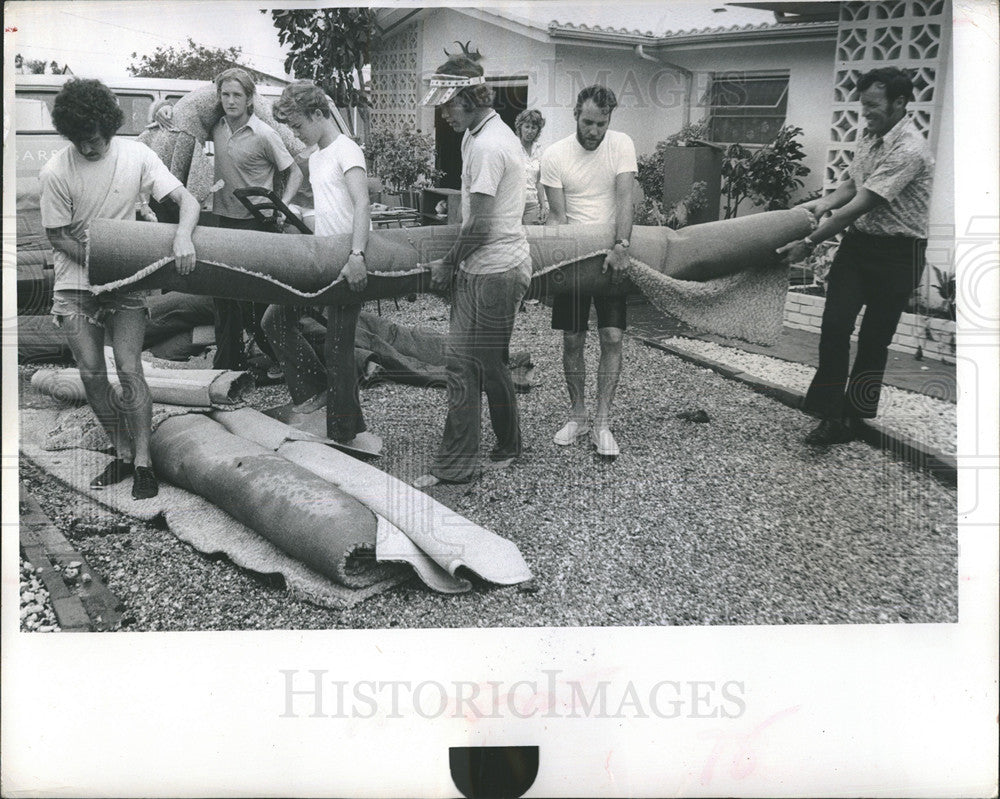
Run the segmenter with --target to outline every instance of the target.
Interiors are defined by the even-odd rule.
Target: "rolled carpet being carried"
[[[619,293],[637,287],[660,309],[711,332],[768,342],[780,332],[784,295],[787,288],[787,269],[774,254],[776,248],[811,231],[813,217],[801,208],[697,225],[675,231],[661,226],[633,228],[629,275],[632,285],[614,286],[601,267],[614,242],[613,225],[574,225],[527,228],[533,267],[532,295],[578,291],[600,294]],[[284,235],[214,228],[197,228],[194,238],[198,261],[195,271],[182,277],[173,267],[171,251],[174,229],[171,225],[96,219],[91,226],[88,262],[93,290],[167,288],[191,293],[287,304],[341,304],[359,299],[339,276],[351,249],[350,235],[326,237]],[[429,272],[423,265],[448,252],[459,230],[453,225],[373,231],[366,252],[369,283],[360,298],[373,299],[429,290]]]

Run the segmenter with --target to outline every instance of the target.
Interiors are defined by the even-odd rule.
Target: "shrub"
[[[664,152],[667,147],[682,146],[700,146],[699,142],[705,138],[707,122],[703,120],[699,122],[683,126],[680,131],[657,143],[654,153],[637,157],[638,170],[636,179],[640,186],[647,200],[653,200],[662,204],[663,194],[664,164]]]
[[[739,143],[730,144],[725,153],[722,168],[722,192],[725,198],[725,219],[736,217],[741,202],[749,199],[754,206],[762,206],[765,211],[789,208],[792,193],[803,185],[801,178],[811,171],[801,164],[805,154],[798,139],[803,132],[798,126],[783,126],[772,142],[753,152]]]
[[[957,296],[956,277],[954,273],[947,272],[932,265],[937,283],[932,285],[937,291],[944,304],[944,311],[947,318],[953,321],[956,320],[956,304]]]
[[[664,209],[661,200],[648,197],[635,209],[634,219],[635,225],[666,226],[676,230],[687,225],[691,215],[704,208],[707,204],[707,184],[703,181],[698,181],[693,184],[689,193],[670,208]]]
[[[396,194],[431,186],[444,174],[435,168],[435,152],[432,136],[411,130],[397,131],[379,129],[373,129],[364,148],[370,174],[379,178],[387,192]]]

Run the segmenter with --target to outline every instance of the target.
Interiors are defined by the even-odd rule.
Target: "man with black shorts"
[[[593,85],[580,91],[575,107],[576,133],[550,146],[542,156],[541,181],[545,188],[550,210],[547,225],[615,222],[615,245],[605,260],[603,271],[611,269],[613,282],[619,283],[625,278],[633,216],[633,187],[637,167],[634,143],[625,133],[607,130],[617,101],[614,92],[600,85]],[[611,408],[622,367],[622,342],[626,321],[626,299],[625,294],[598,296],[575,292],[554,296],[552,328],[563,331],[563,366],[571,405],[569,421],[555,434],[554,442],[567,447],[589,431],[599,454],[611,457],[618,456],[619,448],[611,432]],[[596,411],[591,430],[584,398],[585,373],[584,350],[591,304],[595,306],[601,351],[598,370]]]

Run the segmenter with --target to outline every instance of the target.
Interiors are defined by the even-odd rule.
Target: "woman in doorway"
[[[539,110],[531,109],[520,112],[515,120],[515,131],[523,147],[526,176],[526,200],[522,224],[527,225],[544,224],[548,211],[545,193],[540,182],[540,161],[542,150],[538,140],[545,121]]]

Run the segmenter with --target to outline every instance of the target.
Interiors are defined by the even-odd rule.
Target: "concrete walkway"
[[[636,302],[630,299],[628,311],[628,333],[645,342],[691,362],[710,368],[722,375],[794,408],[800,408],[804,393],[786,385],[779,385],[702,356],[689,353],[664,342],[671,338],[682,337],[704,340],[779,359],[815,367],[818,362],[819,334],[784,326],[777,344],[767,347],[697,332],[675,318],[661,312],[646,301]],[[866,441],[949,485],[955,485],[957,480],[957,461],[955,457],[923,442],[913,435],[890,429],[880,421],[872,420],[867,427]],[[955,365],[927,359],[918,361],[910,354],[891,350],[884,380],[887,384],[942,400],[956,401],[957,393]],[[852,360],[857,349],[852,343]]]
[[[632,304],[631,299],[628,309],[628,327],[630,333],[640,338],[658,342],[677,336],[700,339],[783,360],[817,367],[819,334],[785,326],[777,343],[772,346],[762,346],[697,332],[678,320],[663,313],[647,302]],[[956,402],[957,393],[955,365],[925,358],[917,361],[911,353],[890,350],[885,379],[887,384],[913,392],[926,394],[935,398]],[[852,344],[852,362],[856,351],[856,344]]]

